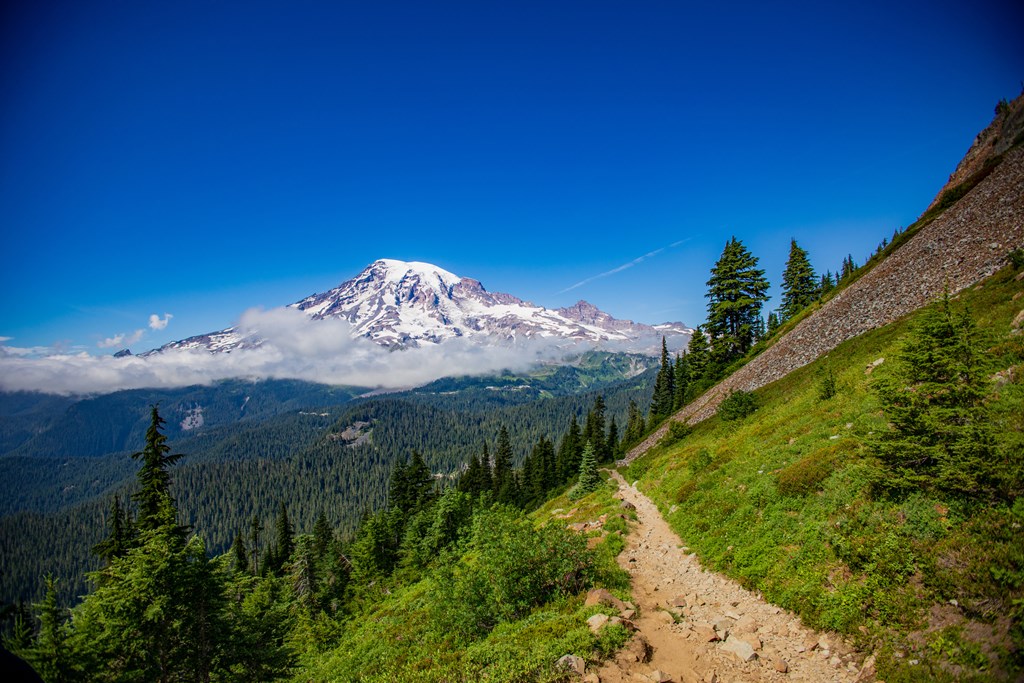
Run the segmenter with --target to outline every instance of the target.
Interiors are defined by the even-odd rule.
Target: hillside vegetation
[[[880,649],[880,677],[888,680],[1002,680],[1020,673],[1024,643],[1024,508],[1019,497],[1024,479],[1024,354],[1022,277],[1010,266],[951,302],[954,311],[966,310],[979,327],[975,351],[984,374],[979,394],[994,446],[986,462],[962,465],[988,468],[1002,482],[995,488],[928,484],[930,474],[923,465],[917,483],[901,482],[879,457],[894,414],[883,409],[885,379],[900,378],[901,359],[913,350],[930,308],[845,342],[823,358],[755,392],[753,414],[719,415],[701,423],[679,441],[679,429],[630,466],[625,475],[656,500],[671,525],[707,565],[763,592],[769,600],[798,612],[809,626],[846,633],[865,649]]]

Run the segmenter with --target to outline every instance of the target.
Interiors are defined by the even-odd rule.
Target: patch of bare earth
[[[633,602],[638,609],[632,620],[637,630],[630,644],[595,672],[589,673],[584,680],[605,683],[636,683],[647,681],[686,683],[699,682],[767,681],[846,682],[875,680],[873,662],[834,634],[818,633],[804,627],[798,617],[774,605],[719,574],[703,570],[695,556],[687,551],[651,500],[614,473],[620,488],[616,496],[634,507],[639,518],[626,539],[626,549],[619,555],[619,563],[631,574]]]

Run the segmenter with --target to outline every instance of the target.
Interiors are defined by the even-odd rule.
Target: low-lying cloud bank
[[[239,331],[263,339],[259,347],[216,353],[200,350],[169,351],[142,357],[93,356],[86,353],[33,357],[24,349],[0,345],[0,391],[37,391],[59,394],[96,394],[136,388],[168,388],[210,383],[227,378],[254,378],[297,379],[330,384],[388,388],[403,388],[421,385],[445,376],[483,374],[505,369],[520,371],[544,361],[558,360],[586,349],[578,345],[567,347],[563,340],[526,340],[497,345],[462,338],[393,352],[364,338],[352,338],[350,324],[340,319],[314,321],[296,309],[281,308],[264,311],[255,309],[245,312],[238,325]]]

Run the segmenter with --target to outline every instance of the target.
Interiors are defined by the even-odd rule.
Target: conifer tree
[[[612,416],[608,430],[607,442],[610,453],[610,459],[617,459],[621,454],[621,442],[619,438],[619,431],[615,417]]]
[[[577,419],[573,415],[568,429],[559,445],[558,456],[559,481],[564,482],[572,478],[578,471],[583,446],[580,429]]]
[[[755,326],[763,304],[767,299],[768,282],[762,269],[757,268],[758,260],[734,236],[726,245],[720,258],[716,263],[707,282],[708,314],[707,328],[716,355],[720,362],[727,363],[740,357],[748,351],[754,342]]]
[[[596,489],[600,485],[601,479],[598,472],[596,454],[592,444],[587,442],[583,451],[577,483],[573,490],[575,497],[584,495]]]
[[[694,331],[688,344],[687,352],[690,380],[692,382],[703,377],[708,367],[710,359],[710,345],[704,333],[702,326],[697,326]]]
[[[835,289],[836,283],[830,270],[822,274],[818,287],[818,296],[822,297]]]
[[[317,558],[323,558],[327,553],[331,545],[334,541],[334,532],[327,518],[325,513],[321,511],[313,527],[314,548]]]
[[[273,570],[279,572],[289,560],[292,554],[294,547],[294,529],[288,518],[287,509],[284,501],[279,501],[277,517],[275,521],[276,539],[275,551],[273,558]]]
[[[810,262],[806,251],[797,245],[796,240],[792,239],[788,258],[782,278],[782,297],[781,314],[784,321],[791,318],[812,303],[816,298],[818,286],[818,281]]]
[[[516,483],[512,467],[513,454],[509,435],[507,430],[503,425],[500,429],[494,457],[493,482],[493,490],[496,501],[511,504],[516,502]]]
[[[593,405],[586,418],[582,437],[584,441],[592,444],[599,462],[610,460],[610,451],[606,437],[605,414],[606,407],[603,395],[599,394],[595,399]]]
[[[93,547],[93,553],[102,559],[107,566],[115,558],[124,556],[131,545],[134,535],[133,526],[129,514],[120,504],[120,499],[115,496],[112,504],[110,516],[110,531],[108,537]]]
[[[676,356],[674,371],[674,383],[673,412],[682,408],[686,402],[686,392],[689,381],[689,363],[686,352],[682,352]]]
[[[767,324],[767,329],[766,333],[769,338],[776,332],[780,325],[779,319],[774,311],[769,313]]]
[[[487,492],[493,491],[493,471],[491,458],[487,444],[484,442],[482,448],[482,454],[480,460],[480,469],[479,488],[478,495]]]
[[[250,522],[249,545],[250,557],[252,565],[252,576],[259,576],[261,568],[260,563],[260,538],[262,531],[262,523],[257,514],[254,514]]]
[[[170,495],[170,476],[168,470],[169,466],[181,458],[183,454],[170,454],[170,447],[166,444],[167,438],[161,431],[165,422],[158,414],[158,409],[155,405],[151,407],[151,423],[146,433],[144,450],[132,454],[132,458],[143,461],[138,473],[139,491],[131,497],[139,506],[137,525],[141,531],[154,530],[159,523],[159,516],[166,500],[173,504],[173,500]]]
[[[236,533],[233,543],[231,552],[234,562],[234,568],[236,572],[243,572],[248,571],[249,565],[248,556],[241,533]]]
[[[649,414],[652,425],[662,420],[671,414],[674,400],[674,366],[668,351],[665,337],[662,337],[661,363],[659,371],[656,377]]]
[[[58,606],[57,595],[57,580],[51,574],[45,577],[45,594],[42,602],[34,606],[38,610],[40,626],[35,643],[25,651],[21,652],[24,658],[47,683],[73,680],[71,658],[74,654],[69,651],[67,642],[68,636],[64,610]]]
[[[902,350],[894,369],[874,383],[892,428],[874,441],[874,450],[888,471],[886,486],[903,492],[919,488],[942,491],[974,500],[993,500],[1014,487],[1010,480],[1019,476],[1020,461],[1014,466],[1001,461],[994,430],[984,401],[987,391],[987,367],[976,325],[968,312],[954,310],[947,292],[941,301],[927,309]]]
[[[624,439],[624,443],[633,444],[639,441],[642,437],[646,428],[646,422],[643,414],[633,399],[630,399],[627,411],[627,424]]]

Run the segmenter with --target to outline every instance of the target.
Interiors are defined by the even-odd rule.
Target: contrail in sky
[[[667,250],[681,245],[693,238],[687,238],[675,242],[665,247],[659,248],[636,258],[622,265],[583,280],[572,285],[558,292],[558,294],[565,293],[594,281],[623,271],[643,262],[647,259],[657,255]]]

